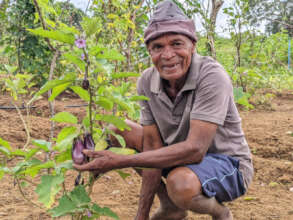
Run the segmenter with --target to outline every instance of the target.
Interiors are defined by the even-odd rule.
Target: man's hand
[[[91,161],[83,165],[73,164],[73,167],[81,171],[94,171],[94,173],[104,173],[111,170],[118,168],[119,168],[119,163],[121,160],[122,156],[106,150],[102,151],[83,150],[84,154],[92,159]]]

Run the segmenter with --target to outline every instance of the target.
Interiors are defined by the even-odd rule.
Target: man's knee
[[[186,167],[179,167],[177,168],[176,168],[170,172],[167,178],[167,188],[168,194],[171,199],[179,208],[187,210],[193,198],[197,196],[202,194],[201,185],[201,184],[196,174]]]

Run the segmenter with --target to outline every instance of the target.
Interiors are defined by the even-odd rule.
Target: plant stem
[[[42,207],[37,204],[36,204],[26,197],[20,185],[19,179],[16,177],[15,178],[16,182],[19,190],[23,198],[28,202],[34,206],[38,207],[38,208],[42,209]]]
[[[24,126],[25,131],[27,136],[27,139],[25,144],[23,148],[23,149],[27,149],[25,148],[29,145],[30,141],[30,137],[31,139],[30,134],[30,132],[26,122],[24,119],[22,114],[20,110],[17,105],[13,102],[12,103],[17,111],[20,118]]]

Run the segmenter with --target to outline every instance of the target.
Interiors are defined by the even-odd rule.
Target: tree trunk
[[[216,59],[216,51],[214,43],[215,31],[216,20],[217,18],[218,13],[224,2],[223,0],[212,0],[212,10],[210,14],[210,22],[208,30],[207,29],[208,51],[209,51],[211,56],[215,59]]]

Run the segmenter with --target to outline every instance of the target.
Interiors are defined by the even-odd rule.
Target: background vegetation
[[[95,177],[92,173],[85,177],[88,181],[84,184],[80,184],[81,174],[76,179],[78,187],[70,191],[63,186],[67,171],[72,169],[71,152],[73,140],[90,133],[96,144],[96,150],[103,150],[107,148],[106,136],[112,132],[106,128],[108,124],[113,124],[121,130],[128,129],[124,118],[138,119],[140,110],[136,101],[147,99],[136,95],[135,88],[136,77],[146,68],[150,66],[151,62],[143,42],[143,33],[157,0],[89,0],[84,11],[78,9],[69,1],[60,2],[52,0],[1,0],[0,6],[0,88],[2,93],[9,92],[12,98],[12,103],[19,113],[27,134],[27,139],[22,149],[12,149],[9,142],[0,138],[0,153],[5,156],[1,161],[0,178],[5,174],[13,176],[21,192],[24,184],[29,184],[39,177],[36,191],[40,202],[52,216],[70,215],[76,219],[93,219],[103,215],[119,218],[112,211],[92,203],[90,198],[91,190]],[[202,0],[192,1],[175,1],[186,13],[191,18],[200,20],[205,31],[198,32],[197,52],[201,54],[211,56],[222,64],[230,75],[234,85],[234,95],[237,103],[247,109],[251,109],[260,104],[269,103],[276,93],[286,90],[293,91],[292,50],[290,46],[293,33],[293,6],[291,1],[243,0],[233,0],[230,8],[226,7],[223,0]],[[30,137],[29,110],[32,104],[46,92],[51,112],[51,133],[49,140],[35,140]],[[87,114],[82,120],[67,112],[54,113],[54,99],[66,90],[76,94],[87,104]],[[216,32],[217,20],[222,18],[218,16],[219,12],[225,13],[227,18],[225,34]],[[69,123],[57,135],[53,123]],[[13,158],[22,158],[14,167],[9,167],[8,161]],[[113,147],[112,151],[125,154],[136,153],[128,149],[118,150]],[[125,146],[124,139],[116,135],[121,145]],[[26,117],[18,109],[27,108]],[[259,32],[260,25],[265,25],[265,32]],[[56,195],[60,205],[54,207]],[[126,175],[123,171],[118,171],[123,179]],[[23,106],[18,106],[19,99]],[[62,196],[57,196],[62,190]],[[43,170],[48,170],[45,175]]]

